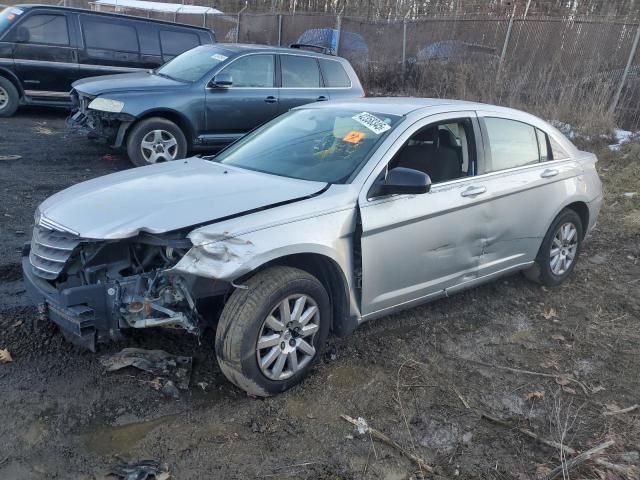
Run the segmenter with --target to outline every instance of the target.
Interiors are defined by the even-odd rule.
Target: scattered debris
[[[52,129],[39,125],[38,124],[35,128],[34,126],[34,131],[39,134],[48,135],[53,135],[53,133],[54,133]]]
[[[544,390],[540,390],[538,391],[533,391],[528,393],[525,397],[526,400],[534,399],[535,398],[539,399],[540,398],[544,398],[545,394],[545,392]]]
[[[383,433],[373,428],[368,426],[367,421],[360,417],[356,420],[349,416],[343,414],[339,417],[355,426],[361,435],[366,433],[386,444],[398,450],[402,454],[417,464],[420,469],[430,473],[434,471],[432,467],[419,457],[407,450],[396,442],[392,440]]]
[[[558,317],[556,310],[552,307],[548,308],[550,309],[545,309],[542,314],[542,315],[546,320],[550,320]]]
[[[554,340],[562,342],[565,342],[566,340],[564,336],[560,334],[555,334],[550,337]]]
[[[591,392],[595,394],[606,390],[606,388],[602,386],[598,386],[593,388],[592,388]]]
[[[113,467],[110,472],[110,475],[114,475],[127,480],[166,480],[170,478],[170,475],[168,465],[154,460],[144,460],[136,463],[126,464],[120,464]]]
[[[622,409],[618,408],[615,404],[607,404],[606,406],[608,410],[608,411],[604,412],[603,415],[608,416],[616,415],[620,414],[629,413],[636,410],[640,407],[640,405],[636,404],[626,408]]]
[[[0,363],[8,363],[13,362],[13,359],[8,349],[0,349]]]
[[[107,371],[116,371],[128,367],[134,367],[139,369],[156,375],[170,378],[177,387],[182,390],[188,390],[192,367],[192,357],[180,356],[170,354],[162,350],[149,350],[134,348],[126,348],[119,352],[111,355],[106,355],[100,358],[102,365],[106,367]]]
[[[160,390],[160,392],[164,394],[164,395],[172,398],[177,399],[179,398],[179,392],[177,388],[174,383],[170,380],[168,380],[163,386]]]
[[[329,345],[326,349],[324,353],[324,358],[325,362],[335,361],[337,358],[337,349],[335,345]]]
[[[612,439],[584,452],[565,462],[554,469],[547,475],[547,479],[552,479],[564,474],[566,475],[567,472],[572,469],[593,458],[615,443]]]
[[[626,192],[622,194],[624,195],[623,196],[627,198],[632,198],[637,195],[637,192]]]
[[[199,387],[204,391],[206,392],[209,385],[208,382],[200,381],[202,382],[198,382],[197,385]]]
[[[607,258],[603,255],[599,254],[595,254],[588,259],[590,263],[597,265],[601,265],[607,262]]]
[[[470,444],[473,436],[472,432],[466,432],[462,437],[462,442],[465,444]]]
[[[558,375],[555,377],[555,381],[558,385],[563,386],[565,386],[569,384],[570,382],[570,378],[566,375]]]
[[[101,158],[101,160],[106,161],[114,161],[115,159],[115,158],[112,154],[106,153],[108,154],[104,154]]]
[[[22,156],[20,155],[0,155],[0,161],[4,161],[17,160],[22,158]]]
[[[554,369],[558,371],[560,370],[559,365],[557,361],[552,359],[550,359],[545,361],[540,364],[541,367],[550,369]]]

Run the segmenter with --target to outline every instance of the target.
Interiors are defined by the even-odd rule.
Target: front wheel
[[[583,237],[583,225],[579,216],[573,209],[565,209],[555,219],[545,236],[533,266],[524,272],[526,277],[545,286],[553,287],[561,285],[575,268],[580,251]]]
[[[184,158],[187,153],[187,141],[185,135],[180,128],[174,123],[167,119],[159,117],[154,117],[143,120],[135,125],[128,136],[127,145],[127,152],[130,160],[137,166],[142,166]]]
[[[289,267],[272,267],[258,273],[245,282],[246,288],[237,288],[227,302],[218,324],[215,344],[217,359],[223,373],[235,385],[253,395],[268,396],[284,391],[301,381],[307,374],[320,355],[328,334],[331,321],[330,297],[318,279],[304,271]]]
[[[15,86],[7,79],[3,77],[0,77],[0,117],[10,117],[15,113],[19,105],[20,99],[19,93]]]

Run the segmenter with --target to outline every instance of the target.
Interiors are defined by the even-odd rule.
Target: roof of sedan
[[[406,115],[417,110],[431,107],[435,108],[447,105],[456,106],[471,109],[486,105],[468,101],[430,98],[404,97],[373,97],[366,98],[343,100],[336,100],[324,102],[319,102],[297,108],[338,108],[350,110],[359,110],[366,109],[372,112],[382,113],[390,115]]]

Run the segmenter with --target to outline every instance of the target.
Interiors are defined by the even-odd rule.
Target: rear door
[[[279,54],[281,86],[280,91],[279,113],[283,113],[297,106],[319,101],[323,101],[328,100],[329,96],[323,85],[318,63],[317,57],[291,54]]]
[[[136,26],[136,22],[125,19],[93,14],[79,14],[83,46],[79,51],[80,74],[84,77],[135,71],[146,67],[140,52],[140,43]]]
[[[8,35],[14,43],[14,59],[16,71],[26,95],[32,97],[42,97],[48,99],[68,100],[72,82],[77,78],[78,66],[76,61],[77,51],[72,42],[72,32],[68,13],[57,10],[38,9],[24,14]]]

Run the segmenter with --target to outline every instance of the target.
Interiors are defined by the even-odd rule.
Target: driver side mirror
[[[227,73],[220,73],[215,75],[208,85],[209,88],[227,88],[233,86],[233,80],[231,74]]]
[[[386,178],[381,179],[374,184],[368,197],[372,198],[396,194],[423,194],[429,192],[431,187],[431,179],[427,174],[417,170],[401,167],[397,167],[388,171]]]

